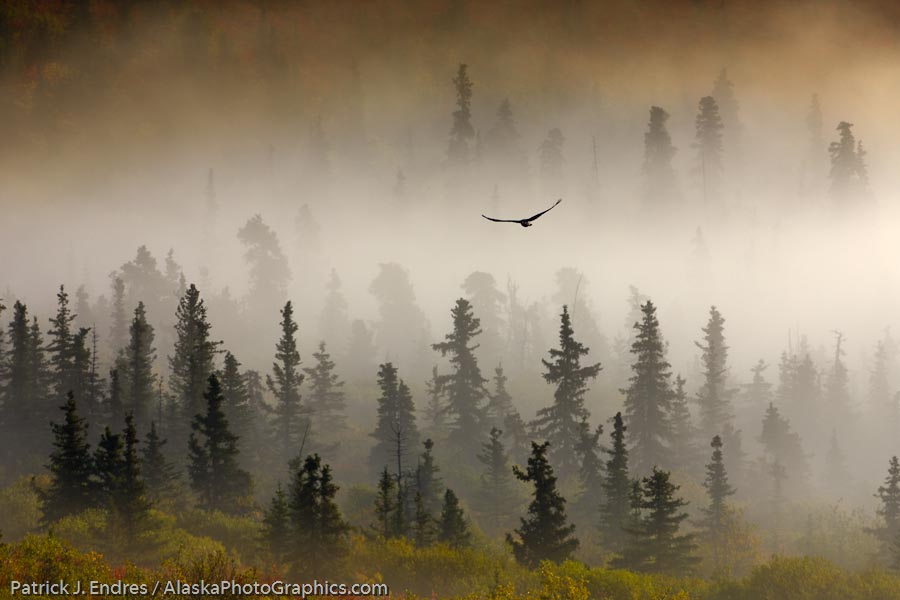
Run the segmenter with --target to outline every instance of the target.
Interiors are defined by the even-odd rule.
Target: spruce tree
[[[129,331],[130,335],[125,357],[125,378],[127,394],[125,403],[126,411],[132,413],[138,426],[146,428],[150,422],[153,408],[156,389],[156,375],[153,371],[153,365],[156,358],[156,352],[154,346],[154,330],[147,320],[145,308],[143,302],[139,302],[135,310]]]
[[[473,312],[479,316],[482,332],[480,336],[479,357],[483,362],[495,363],[499,361],[505,345],[504,335],[506,328],[506,324],[503,314],[507,299],[505,294],[498,289],[494,276],[489,273],[481,271],[474,271],[468,275],[461,286],[472,306]]]
[[[94,474],[98,479],[96,490],[99,494],[101,502],[110,512],[114,512],[116,496],[122,475],[123,457],[123,447],[121,434],[112,433],[111,429],[107,426],[101,436],[93,456]]]
[[[771,402],[773,397],[772,384],[765,379],[764,372],[768,367],[764,360],[760,359],[751,369],[752,377],[751,382],[744,386],[745,403],[748,407],[748,409],[756,411],[761,410]]]
[[[128,324],[127,313],[125,305],[125,285],[123,280],[120,276],[112,275],[112,307],[110,335],[110,348],[114,356],[124,351],[128,340]]]
[[[540,174],[545,186],[549,187],[560,184],[563,176],[563,169],[565,161],[563,154],[563,147],[565,142],[565,138],[559,128],[553,128],[548,131],[547,137],[540,144],[538,149]]]
[[[301,403],[300,386],[305,378],[300,369],[301,364],[296,335],[299,328],[293,317],[293,306],[289,300],[281,311],[281,337],[276,346],[275,361],[272,368],[273,376],[266,375],[267,386],[275,397],[275,440],[284,458],[289,459],[299,446],[308,425]]]
[[[536,568],[543,559],[558,563],[571,558],[580,543],[573,535],[575,526],[568,524],[565,509],[565,500],[556,489],[556,479],[547,457],[549,442],[540,444],[532,442],[532,452],[525,472],[517,466],[513,466],[513,472],[518,479],[534,486],[533,498],[528,509],[528,516],[520,519],[520,527],[513,534],[507,534],[506,539],[511,546],[517,562],[531,568]]]
[[[641,308],[642,320],[635,324],[636,335],[631,350],[634,360],[628,389],[622,390],[625,395],[625,411],[627,418],[633,468],[634,472],[639,474],[649,472],[654,466],[667,465],[670,461],[667,445],[671,438],[671,428],[668,415],[671,406],[670,365],[665,359],[665,349],[656,316],[656,308],[649,299]]]
[[[318,351],[313,353],[315,367],[303,369],[310,385],[310,389],[307,400],[307,406],[311,414],[311,419],[317,431],[327,432],[327,438],[332,439],[346,429],[346,421],[344,395],[342,388],[344,383],[335,372],[335,365],[326,349],[325,341],[321,341],[318,347]]]
[[[69,378],[69,387],[80,401],[85,415],[89,418],[96,416],[96,409],[91,400],[89,392],[91,367],[91,353],[87,341],[91,328],[80,328],[72,334],[70,344],[71,362]]]
[[[143,447],[141,451],[141,461],[140,468],[143,476],[148,498],[152,504],[157,505],[172,501],[179,477],[173,465],[169,463],[165,456],[163,449],[168,441],[160,437],[155,421],[152,421]]]
[[[407,386],[399,379],[397,370],[392,363],[386,363],[379,366],[377,383],[382,393],[378,399],[378,413],[375,431],[371,435],[377,440],[370,453],[370,464],[376,468],[380,465],[392,464],[396,458],[397,434],[401,436],[400,443],[403,448],[403,454],[408,455],[418,444],[418,433],[415,422],[415,408]]]
[[[468,528],[463,511],[455,494],[451,489],[447,489],[444,495],[444,500],[437,526],[437,540],[454,548],[460,548],[469,545],[471,535]]]
[[[414,499],[415,514],[414,519],[413,540],[416,547],[421,548],[429,546],[433,542],[435,535],[435,526],[434,519],[430,513],[426,510],[421,493],[417,492]]]
[[[466,166],[470,160],[470,145],[475,136],[475,131],[471,123],[471,105],[473,84],[468,75],[468,68],[466,64],[459,64],[456,75],[452,80],[456,94],[456,109],[453,113],[453,123],[450,134],[450,139],[448,151],[448,158],[451,165],[456,166]]]
[[[724,67],[718,75],[714,83],[711,95],[716,101],[719,107],[723,125],[727,154],[730,158],[730,162],[734,163],[734,156],[738,153],[741,142],[741,132],[742,128],[739,117],[739,105],[734,92],[734,85],[728,76],[727,71]]]
[[[306,457],[302,463],[298,462],[289,492],[288,507],[291,534],[289,555],[293,563],[295,575],[306,576],[318,573],[333,573],[348,551],[347,542],[348,527],[341,516],[334,499],[338,488],[333,482],[330,466],[322,464],[320,455],[314,454]]]
[[[48,375],[38,322],[30,326],[27,307],[17,300],[13,307],[12,319],[8,326],[7,350],[0,359],[0,441],[8,465],[13,466],[27,455],[38,452],[43,453],[47,437],[41,433],[51,415],[47,409],[49,395],[47,391]]]
[[[877,509],[877,513],[882,522],[879,526],[870,530],[880,541],[886,555],[890,555],[894,549],[894,545],[900,536],[900,461],[894,455],[889,462],[888,474],[883,485],[879,487],[875,496],[881,504]]]
[[[95,487],[91,476],[95,470],[87,437],[88,424],[78,413],[75,397],[70,391],[67,395],[66,403],[58,408],[63,412],[63,422],[51,424],[54,439],[52,452],[47,467],[50,473],[50,483],[48,488],[37,490],[41,506],[43,524],[50,524],[64,516],[77,513],[96,505]]]
[[[531,440],[526,425],[519,412],[515,411],[507,415],[503,422],[504,437],[509,450],[511,461],[520,463],[527,461],[529,453],[528,449]]]
[[[613,419],[613,429],[611,433],[611,448],[607,451],[609,458],[606,463],[605,475],[603,483],[603,502],[600,507],[600,529],[604,545],[616,552],[621,551],[624,546],[626,539],[624,528],[627,523],[630,510],[631,481],[628,469],[628,451],[625,440],[627,430],[621,413],[617,413]]]
[[[559,349],[550,349],[551,361],[541,360],[546,370],[543,376],[546,381],[555,386],[554,403],[550,406],[538,410],[536,419],[533,424],[536,434],[552,444],[551,461],[556,465],[561,477],[572,477],[578,470],[576,447],[579,441],[580,423],[590,417],[589,411],[584,407],[584,396],[588,390],[587,384],[599,374],[601,367],[599,363],[581,366],[581,358],[589,353],[589,349],[575,339],[568,308],[564,304],[561,316],[561,322],[559,332]]]
[[[196,286],[191,284],[179,301],[176,312],[174,352],[168,359],[170,369],[169,386],[182,410],[182,418],[177,420],[175,444],[180,445],[188,437],[187,425],[193,416],[202,412],[205,406],[204,395],[209,377],[215,370],[214,361],[221,342],[211,340],[211,326],[207,317],[207,307]]]
[[[319,482],[317,505],[318,515],[316,547],[324,550],[310,567],[310,572],[336,573],[343,558],[349,553],[348,536],[350,527],[344,520],[334,499],[339,488],[333,482],[331,467],[326,464],[321,466]]]
[[[830,418],[831,424],[843,424],[852,420],[851,401],[850,396],[848,371],[843,360],[844,351],[842,347],[843,335],[839,332],[835,332],[836,336],[835,351],[832,366],[827,375],[824,390],[825,412]]]
[[[701,358],[703,381],[697,396],[700,413],[700,427],[702,432],[720,435],[733,420],[731,401],[734,392],[727,387],[728,368],[727,361],[728,347],[725,342],[724,333],[724,319],[716,308],[712,305],[707,326],[703,329],[704,337],[703,342],[694,343],[702,351]]]
[[[452,372],[438,376],[438,386],[446,400],[446,411],[453,420],[450,425],[449,439],[453,445],[464,448],[473,448],[480,438],[484,425],[482,402],[487,395],[484,385],[487,381],[483,378],[474,353],[479,345],[471,343],[481,332],[479,319],[473,315],[471,305],[467,299],[459,298],[451,312],[453,323],[453,331],[445,336],[445,341],[431,346],[445,357],[449,354]]]
[[[595,524],[599,507],[603,504],[604,468],[600,438],[603,432],[602,424],[592,429],[587,421],[582,421],[579,428],[578,441],[575,449],[579,462],[577,477],[578,485],[578,495],[573,504],[573,519],[580,528],[582,523]]]
[[[232,352],[226,351],[224,356],[223,367],[219,375],[224,400],[223,410],[236,435],[244,441],[244,446],[254,447],[253,425],[254,413],[251,409],[246,377],[241,371],[241,364]]]
[[[437,366],[433,366],[431,378],[426,383],[427,403],[424,410],[424,419],[428,426],[428,430],[436,437],[443,437],[446,432],[447,427],[445,406],[439,384],[439,375]]]
[[[861,151],[861,143],[858,144],[852,131],[853,124],[841,120],[836,129],[839,133],[839,140],[831,143],[828,149],[831,163],[830,176],[831,181],[830,190],[833,199],[837,202],[843,204],[857,200],[867,191],[867,177],[864,159],[865,153]]]
[[[280,482],[276,486],[274,495],[264,513],[263,520],[263,539],[277,562],[285,562],[290,553],[292,541],[292,534],[290,530],[290,511],[286,494]]]
[[[286,292],[287,284],[290,277],[290,270],[276,233],[265,223],[260,214],[255,214],[238,232],[238,238],[245,247],[244,259],[249,265],[250,288],[249,297],[254,299],[254,304],[258,304],[267,309],[275,303],[283,302]]]
[[[50,341],[46,348],[53,374],[54,388],[54,397],[64,397],[69,391],[73,391],[80,402],[83,401],[83,396],[77,393],[75,388],[78,387],[74,371],[73,333],[72,329],[76,315],[72,313],[69,307],[69,298],[62,284],[57,295],[57,311],[55,317],[50,319],[51,328],[47,331]]]
[[[693,534],[679,534],[681,524],[689,515],[681,510],[688,504],[676,495],[680,487],[670,483],[670,473],[654,468],[651,475],[642,480],[642,499],[639,506],[644,512],[638,527],[627,529],[630,539],[621,556],[612,562],[612,566],[645,572],[665,573],[680,575],[690,571],[700,559],[692,554],[696,547]]]
[[[132,415],[127,415],[125,419],[125,429],[122,435],[123,442],[121,462],[118,473],[115,491],[112,497],[113,514],[117,524],[124,534],[126,542],[132,543],[142,530],[146,521],[150,503],[147,497],[146,483],[142,477],[141,467],[137,449],[138,439],[134,421]]]
[[[120,367],[111,368],[109,374],[109,387],[105,411],[108,423],[113,427],[118,427],[124,424],[124,418],[125,414],[123,382],[120,374],[124,369],[124,361],[119,361]]]
[[[724,548],[727,523],[727,498],[735,493],[734,489],[729,483],[722,450],[723,445],[721,437],[717,435],[713,437],[710,445],[713,449],[710,461],[706,467],[706,476],[704,484],[709,500],[709,505],[701,509],[703,517],[700,524],[707,539],[712,544],[714,566],[716,570],[723,568],[722,555]]]
[[[762,423],[762,431],[758,441],[764,446],[765,458],[770,462],[778,462],[781,469],[790,474],[792,484],[795,489],[802,489],[809,477],[809,467],[807,457],[804,452],[799,435],[791,430],[790,422],[783,416],[775,405],[770,403]]]
[[[697,151],[697,163],[695,170],[700,180],[703,201],[705,205],[718,194],[723,167],[722,151],[723,123],[716,100],[711,96],[707,96],[700,99],[698,112],[695,122],[696,129],[694,147]]]
[[[663,108],[656,106],[651,106],[648,129],[644,136],[644,160],[643,164],[644,192],[645,201],[648,206],[659,206],[673,201],[675,193],[675,172],[672,166],[672,160],[676,153],[676,149],[673,145],[666,124],[670,115]]]
[[[205,414],[196,414],[191,423],[192,432],[188,441],[189,455],[188,471],[192,488],[197,495],[199,506],[206,510],[217,510],[228,513],[238,513],[247,508],[252,486],[250,475],[238,466],[238,437],[231,432],[229,423],[222,409],[223,398],[218,377],[214,373],[208,377],[208,387],[204,396],[207,403]]]
[[[675,384],[669,413],[671,431],[670,450],[672,458],[672,464],[689,473],[694,471],[698,462],[698,450],[696,446],[697,430],[693,424],[687,402],[687,394],[684,388],[687,381],[680,375],[676,375]]]
[[[395,533],[393,529],[394,513],[398,508],[394,479],[385,465],[381,471],[377,488],[374,510],[376,519],[376,523],[372,526],[378,534],[385,538],[394,537]]]
[[[482,444],[482,452],[478,454],[478,459],[483,466],[483,471],[480,477],[480,484],[475,498],[475,507],[487,529],[492,531],[503,530],[517,507],[516,492],[510,466],[509,457],[502,440],[503,431],[493,426],[490,433],[488,442]]]
[[[337,354],[342,356],[346,349],[350,334],[350,321],[348,315],[348,307],[346,298],[341,290],[341,279],[333,268],[330,273],[328,282],[326,287],[327,291],[324,307],[319,318],[319,334],[323,340],[327,341],[330,348],[338,350]]]
[[[488,394],[488,401],[485,412],[488,422],[497,427],[502,427],[507,416],[515,412],[516,410],[506,386],[508,379],[504,372],[502,363],[495,369],[493,378],[494,386],[493,392]]]
[[[423,507],[429,515],[436,515],[440,508],[443,485],[438,473],[440,469],[435,463],[433,452],[434,443],[430,438],[423,441],[424,451],[420,456],[415,475],[417,494],[421,496]]]

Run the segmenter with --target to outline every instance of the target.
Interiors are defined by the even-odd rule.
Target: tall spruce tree
[[[512,515],[517,508],[516,492],[508,455],[502,440],[503,432],[494,426],[490,432],[488,441],[482,445],[482,452],[477,456],[483,467],[474,506],[484,526],[488,531],[497,532],[507,528]]]
[[[114,274],[111,276],[112,282],[112,314],[110,315],[111,325],[109,337],[110,343],[110,348],[114,356],[124,351],[128,340],[128,321],[125,303],[125,283],[121,277]]]
[[[665,359],[665,350],[656,315],[656,308],[649,299],[641,308],[642,319],[633,326],[637,332],[631,350],[634,360],[628,388],[622,391],[625,395],[625,410],[631,447],[633,470],[636,474],[648,473],[654,466],[664,466],[670,463],[667,445],[671,438],[671,429],[668,415],[671,406],[670,365]]]
[[[849,387],[849,377],[848,370],[843,360],[844,351],[842,345],[844,338],[842,332],[835,332],[836,340],[834,356],[831,368],[827,375],[824,388],[825,411],[834,425],[847,423],[853,419]]]
[[[95,460],[97,471],[101,474],[102,490],[105,496],[106,506],[110,510],[114,534],[122,536],[126,548],[132,545],[145,526],[150,506],[145,483],[141,475],[141,468],[137,448],[138,441],[136,428],[131,414],[125,417],[125,431],[121,434],[111,434],[108,427],[100,443],[100,449]]]
[[[332,269],[326,286],[327,292],[324,307],[319,318],[319,334],[323,340],[327,341],[330,348],[337,349],[337,354],[342,356],[346,348],[350,333],[350,324],[347,301],[345,296],[341,290],[341,280],[336,271]]]
[[[696,547],[693,534],[679,534],[681,523],[688,518],[688,513],[681,511],[688,503],[676,496],[680,487],[670,483],[670,473],[654,468],[651,475],[642,480],[640,507],[644,513],[637,527],[627,529],[630,539],[621,557],[613,560],[612,565],[642,572],[681,574],[689,572],[700,559],[692,554]]]
[[[764,373],[769,365],[761,359],[751,368],[752,378],[750,382],[744,386],[744,397],[748,410],[756,411],[760,411],[772,401],[773,397],[772,384],[765,379]]]
[[[78,413],[77,403],[72,393],[68,393],[65,404],[59,407],[63,414],[63,422],[51,424],[54,439],[52,452],[47,467],[50,473],[50,483],[48,487],[37,491],[42,513],[41,520],[43,524],[50,524],[62,517],[80,512],[96,505],[95,485],[91,477],[94,472],[94,465],[87,436],[88,425]]]
[[[157,429],[156,422],[152,421],[141,452],[141,462],[140,467],[147,493],[148,498],[152,504],[158,506],[164,503],[172,501],[175,492],[179,477],[174,466],[166,458],[163,449],[167,443],[167,439],[162,439]]]
[[[130,336],[126,350],[124,375],[126,395],[125,409],[133,415],[138,426],[144,428],[148,427],[153,411],[157,377],[153,370],[153,365],[156,358],[156,351],[153,345],[155,337],[153,328],[147,320],[144,303],[140,301],[135,309],[129,332]]]
[[[565,138],[559,128],[552,128],[548,132],[546,137],[538,147],[540,175],[545,187],[559,186],[563,178],[563,168],[565,164],[563,153]]]
[[[808,459],[803,450],[802,443],[799,435],[791,429],[790,422],[783,416],[775,405],[770,403],[763,420],[761,434],[758,441],[763,445],[766,460],[773,463],[777,462],[781,470],[789,474],[791,483],[794,490],[801,490],[808,481],[809,473]]]
[[[296,469],[289,492],[288,505],[291,540],[289,552],[296,575],[307,576],[319,573],[333,574],[348,551],[347,538],[349,527],[343,520],[334,500],[338,488],[333,482],[330,466],[322,465],[321,458],[316,454],[307,456]]]
[[[439,519],[437,525],[437,540],[454,548],[460,548],[469,545],[471,536],[466,522],[464,513],[455,494],[451,489],[446,489]]]
[[[582,366],[581,358],[588,355],[589,349],[575,339],[568,307],[563,305],[559,335],[559,348],[550,350],[551,361],[541,360],[546,370],[543,376],[546,382],[555,385],[554,402],[551,406],[540,409],[533,424],[536,434],[551,443],[551,459],[563,478],[571,477],[578,472],[578,461],[576,449],[580,435],[580,424],[591,416],[584,405],[584,396],[589,389],[587,384],[598,375],[601,369],[600,363]]]
[[[701,525],[704,535],[711,545],[713,552],[714,569],[719,570],[724,567],[723,558],[726,541],[728,511],[727,499],[735,493],[734,488],[730,485],[723,457],[723,443],[721,437],[716,434],[710,444],[713,450],[710,460],[706,467],[706,477],[703,483],[710,501],[708,506],[701,509],[702,515]]]
[[[431,378],[426,383],[427,402],[423,412],[424,421],[428,424],[426,429],[434,436],[442,439],[445,434],[447,429],[445,404],[440,387],[438,370],[437,366],[433,366]]]
[[[695,171],[700,181],[702,197],[705,206],[718,195],[723,170],[722,143],[724,126],[716,100],[711,96],[707,96],[700,99],[698,112],[695,122],[695,141],[693,146],[697,151],[697,160]]]
[[[275,439],[283,458],[290,460],[298,450],[308,428],[308,421],[305,416],[301,401],[300,387],[304,379],[300,366],[301,362],[296,337],[299,327],[294,320],[292,302],[288,301],[281,311],[281,336],[276,346],[275,362],[272,367],[273,375],[267,375],[266,379],[268,388],[275,397]]]
[[[600,441],[603,431],[603,426],[599,425],[592,429],[587,421],[582,421],[579,428],[578,439],[575,449],[579,463],[577,476],[578,486],[578,494],[573,504],[573,521],[577,523],[580,529],[584,523],[595,524],[599,508],[603,502],[604,466]]]
[[[461,286],[472,306],[473,312],[479,316],[482,332],[480,336],[479,357],[482,362],[496,363],[500,360],[505,343],[504,334],[506,324],[503,314],[504,308],[507,301],[505,294],[498,289],[494,276],[489,273],[481,271],[474,271],[468,275]]]
[[[539,444],[532,441],[532,452],[525,472],[517,466],[513,466],[513,472],[518,479],[534,486],[533,497],[528,509],[528,515],[520,519],[520,527],[512,534],[507,534],[506,539],[511,546],[517,562],[531,568],[535,568],[544,560],[559,563],[570,558],[580,544],[574,536],[575,526],[568,524],[565,508],[566,501],[557,490],[556,483],[557,479],[547,457],[549,442]]]
[[[487,404],[485,413],[487,419],[493,426],[502,427],[507,416],[516,412],[511,396],[507,388],[507,384],[508,378],[505,374],[501,363],[495,370],[493,379],[494,385],[493,391],[488,395],[489,399]]]
[[[64,286],[61,285],[57,294],[57,311],[55,316],[50,319],[50,327],[48,331],[49,342],[46,348],[53,374],[54,389],[54,395],[59,398],[64,397],[70,390],[74,393],[77,386],[76,377],[74,371],[73,333],[72,329],[76,315],[72,313],[69,307],[69,297],[65,290]],[[80,403],[84,399],[80,394],[75,394]]]
[[[8,326],[7,350],[0,360],[0,443],[7,465],[19,465],[26,456],[36,453],[44,453],[48,437],[41,433],[52,415],[48,408],[50,395],[47,388],[48,372],[44,354],[40,330],[37,319],[30,326],[27,306],[16,300],[13,306],[12,319]]]
[[[470,159],[471,150],[470,145],[475,137],[475,131],[471,121],[471,105],[473,84],[468,75],[468,66],[464,64],[459,64],[456,75],[452,80],[456,95],[456,109],[453,113],[453,123],[450,134],[450,140],[448,150],[448,158],[451,165],[456,167],[468,165]]]
[[[214,373],[208,377],[208,386],[204,397],[207,403],[205,414],[196,414],[191,423],[192,432],[188,441],[189,457],[188,471],[192,488],[196,493],[199,506],[207,510],[217,510],[227,513],[238,513],[248,509],[252,485],[250,474],[240,468],[238,462],[239,452],[237,436],[232,433],[222,408],[224,400],[218,378]]]
[[[471,305],[467,299],[459,298],[451,312],[453,323],[453,331],[445,336],[445,341],[431,346],[443,356],[450,355],[451,373],[438,376],[438,385],[446,400],[446,411],[453,420],[450,425],[449,439],[453,445],[464,448],[474,448],[480,439],[484,426],[482,402],[488,394],[484,386],[487,381],[482,375],[474,352],[479,346],[471,343],[481,332],[479,319],[473,315]]]
[[[280,563],[286,561],[290,555],[292,540],[292,533],[290,529],[290,512],[287,495],[279,481],[269,505],[263,514],[263,539],[276,561]]]
[[[431,516],[435,516],[440,508],[443,485],[442,480],[438,474],[440,470],[436,464],[433,453],[434,443],[430,438],[423,442],[424,450],[420,456],[415,475],[416,493],[420,495],[424,510]]]
[[[394,531],[394,525],[395,521],[394,514],[398,509],[396,490],[395,482],[388,469],[386,464],[380,473],[379,481],[377,487],[374,509],[376,521],[372,526],[378,534],[385,538],[395,537],[401,533]]]
[[[215,370],[214,361],[222,342],[211,340],[211,325],[207,317],[207,307],[194,283],[190,285],[178,302],[175,320],[175,340],[173,354],[167,358],[170,370],[169,386],[181,408],[181,418],[176,420],[174,443],[180,446],[185,442],[189,434],[188,425],[193,416],[202,412],[205,406],[204,395],[209,377]]]
[[[343,387],[344,383],[335,372],[335,365],[322,340],[313,356],[315,363],[314,367],[303,369],[310,385],[310,389],[307,399],[307,406],[311,414],[311,419],[317,431],[325,432],[327,438],[332,439],[346,429],[346,419]]]
[[[238,232],[238,238],[245,247],[244,259],[249,264],[250,286],[249,297],[254,299],[254,304],[258,304],[267,309],[274,304],[284,301],[288,281],[290,277],[290,270],[276,233],[265,223],[260,214],[255,214]]]
[[[677,150],[672,143],[666,124],[670,115],[663,108],[656,106],[651,106],[648,129],[644,136],[644,159],[643,166],[644,188],[644,198],[647,206],[659,206],[671,203],[675,198],[676,180],[672,162]]]
[[[408,388],[398,376],[397,368],[391,363],[386,363],[379,366],[377,381],[381,394],[378,400],[378,411],[375,431],[371,435],[377,440],[370,453],[370,463],[374,468],[395,463],[398,443],[402,446],[402,453],[407,456],[417,447],[419,437],[415,419],[415,408]]]
[[[223,367],[219,375],[224,400],[223,410],[235,434],[244,441],[245,448],[255,446],[253,421],[255,416],[250,404],[250,398],[247,387],[247,379],[241,369],[241,364],[231,351],[226,351],[224,356]]]
[[[693,423],[687,401],[687,394],[685,390],[686,380],[679,374],[676,378],[670,409],[670,421],[671,431],[670,450],[672,458],[672,464],[678,469],[690,473],[694,472],[698,463],[698,449],[696,444],[697,430]]]
[[[613,429],[611,433],[611,448],[607,451],[609,458],[606,463],[605,475],[603,483],[603,501],[600,507],[600,529],[604,545],[615,552],[620,552],[623,548],[627,538],[624,528],[628,521],[628,517],[631,510],[631,480],[628,468],[628,451],[625,439],[627,429],[621,413],[617,413],[613,419]]]
[[[694,342],[701,351],[701,360],[703,381],[696,398],[700,409],[700,429],[707,434],[721,435],[727,425],[733,422],[731,399],[734,391],[727,387],[728,369],[727,361],[728,351],[724,335],[724,319],[716,307],[711,306],[708,323],[702,330],[704,334],[703,342]]]
[[[878,526],[870,530],[878,539],[881,543],[887,557],[895,552],[895,545],[900,535],[900,461],[894,455],[889,462],[888,474],[883,485],[879,487],[875,496],[881,503],[876,512],[882,521]]]
[[[867,192],[868,180],[864,158],[865,154],[862,150],[861,143],[857,142],[852,130],[853,124],[842,120],[836,128],[839,133],[839,139],[829,145],[828,150],[831,162],[830,177],[830,193],[836,203],[845,204],[857,201]]]

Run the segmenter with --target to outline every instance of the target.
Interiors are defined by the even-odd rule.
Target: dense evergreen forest
[[[0,10],[0,587],[16,580],[204,580],[385,582],[395,595],[505,599],[900,599],[900,341],[892,333],[900,289],[894,184],[895,134],[868,75],[896,88],[870,50],[897,54],[889,40],[897,9],[877,2],[819,4],[651,2],[485,4],[456,0],[357,3],[70,1],[4,0]],[[562,202],[528,229],[482,220],[481,215],[522,219],[561,198]]]

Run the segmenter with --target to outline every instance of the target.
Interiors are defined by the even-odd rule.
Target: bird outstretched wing
[[[500,219],[492,218],[482,214],[481,216],[486,219],[490,221],[497,222],[520,223],[522,221],[518,220],[504,219]]]
[[[560,198],[550,207],[526,219],[522,219],[525,221],[531,221],[535,220],[544,214],[548,212],[554,208],[560,203],[561,203],[562,199]]]

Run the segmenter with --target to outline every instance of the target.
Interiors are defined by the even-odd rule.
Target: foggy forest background
[[[685,413],[665,417],[686,427],[683,438],[668,437],[667,465],[694,519],[708,500],[703,484],[711,437],[721,435],[736,507],[756,534],[736,574],[771,553],[821,554],[847,568],[886,564],[878,490],[900,445],[900,295],[897,184],[898,8],[882,2],[565,2],[222,2],[39,2],[8,0],[0,8],[0,286],[3,356],[10,357],[15,304],[26,305],[52,360],[52,325],[62,292],[91,355],[97,407],[88,438],[95,445],[109,420],[110,381],[129,339],[139,301],[153,330],[152,397],[136,427],[143,438],[152,417],[169,437],[172,462],[183,464],[188,425],[179,421],[177,308],[194,285],[207,311],[215,370],[223,370],[226,349],[237,360],[240,378],[257,382],[241,463],[253,476],[254,511],[268,505],[296,450],[277,447],[278,401],[271,378],[287,300],[293,309],[301,368],[314,368],[323,342],[343,387],[340,419],[317,424],[314,410],[302,444],[332,466],[343,511],[365,522],[382,465],[372,458],[378,439],[379,364],[391,363],[412,394],[418,443],[431,437],[442,477],[488,539],[513,529],[528,500],[525,486],[506,530],[477,509],[480,467],[475,454],[494,423],[484,415],[468,444],[459,443],[433,382],[455,368],[435,347],[454,329],[451,311],[463,297],[480,323],[474,354],[484,380],[481,409],[495,397],[500,373],[525,437],[517,441],[499,416],[512,464],[525,465],[537,411],[554,403],[554,388],[544,378],[565,305],[576,339],[589,349],[581,365],[601,364],[583,399],[588,432],[603,428],[593,448],[605,462],[616,412],[625,414],[637,324],[648,299],[655,305],[673,393],[682,377]],[[27,447],[6,442],[0,480],[6,485],[43,471],[64,392],[39,399]],[[604,544],[589,542],[599,521],[582,505],[576,455],[560,457],[550,454],[588,561],[605,561]],[[725,416],[708,431],[702,404],[711,377],[719,382]],[[723,317],[723,367],[711,375],[708,328]],[[14,439],[8,385],[12,362],[4,357],[0,388],[6,441]],[[563,202],[528,230],[480,217],[520,218],[543,210],[559,197]],[[303,399],[310,395],[311,372],[299,387]],[[628,437],[637,470],[642,450]],[[404,448],[413,465],[423,449]],[[772,465],[786,467],[782,483]]]

